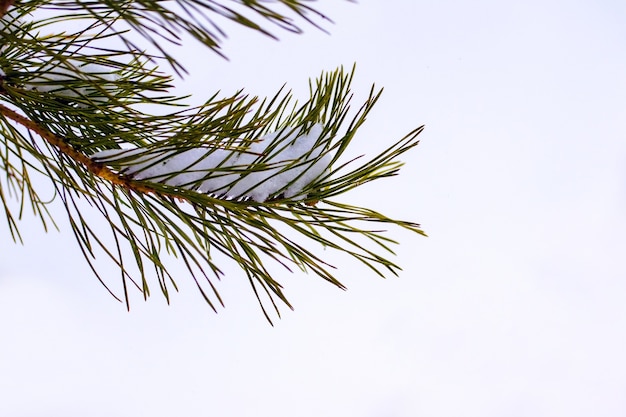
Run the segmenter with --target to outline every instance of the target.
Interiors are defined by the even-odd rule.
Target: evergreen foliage
[[[388,259],[393,241],[383,228],[393,225],[423,234],[417,223],[392,219],[375,211],[340,202],[335,198],[370,181],[396,175],[401,165],[397,157],[417,145],[421,126],[369,160],[345,160],[345,152],[382,93],[373,86],[359,110],[350,112],[353,69],[326,72],[310,83],[310,98],[301,104],[282,88],[275,96],[262,99],[239,92],[231,96],[211,95],[202,106],[187,106],[185,97],[177,96],[167,71],[185,74],[185,66],[170,52],[188,35],[218,54],[225,34],[218,24],[227,20],[272,37],[276,29],[298,32],[301,23],[319,26],[327,18],[306,0],[251,1],[159,0],[118,1],[54,0],[15,1],[0,0],[0,169],[0,200],[13,241],[22,242],[18,222],[28,208],[41,219],[45,231],[57,227],[49,204],[61,202],[77,242],[92,270],[114,297],[129,304],[129,292],[134,287],[148,297],[155,280],[166,299],[177,286],[171,272],[172,262],[184,265],[208,304],[214,309],[222,302],[214,282],[224,274],[223,262],[229,258],[244,272],[268,320],[267,301],[279,315],[278,300],[291,307],[276,277],[276,265],[311,272],[337,286],[344,288],[320,252],[329,248],[349,255],[380,275],[397,274],[400,268]],[[224,150],[239,154],[249,153],[252,145],[271,132],[307,131],[321,124],[323,128],[318,144],[324,151],[309,155],[309,159],[331,161],[330,170],[304,186],[304,194],[295,199],[278,190],[262,202],[246,197],[200,192],[196,186],[177,186],[128,174],[128,167],[143,161],[140,152],[109,161],[93,157],[106,151],[131,148],[153,152],[182,153],[191,149]],[[275,166],[268,151],[246,166],[225,165],[204,170],[202,180],[222,175],[268,171],[275,176],[304,163],[300,160],[290,161],[287,167]],[[110,288],[110,280],[100,274],[97,260],[106,256],[120,268],[123,292],[118,294]],[[42,177],[55,189],[53,200],[41,198]],[[277,149],[283,136],[279,134],[268,149]],[[184,175],[191,167],[186,167],[171,175]]]

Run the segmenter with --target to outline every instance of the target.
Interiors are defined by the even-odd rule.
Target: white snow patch
[[[50,93],[67,98],[88,97],[92,102],[99,104],[108,101],[108,96],[115,95],[117,88],[115,84],[119,77],[114,68],[94,63],[86,63],[72,58],[65,61],[46,62],[43,66],[37,69],[37,74],[25,81],[24,85],[28,88],[36,91]],[[18,17],[20,13],[15,7],[11,7],[0,19],[0,32],[7,33],[15,33],[22,30],[23,23]],[[84,85],[85,81],[94,83],[98,85]],[[7,45],[2,45],[0,49],[1,54]],[[84,108],[89,106],[83,103],[77,104]],[[5,76],[5,72],[0,69],[0,75]]]
[[[308,134],[299,136],[297,131],[293,131],[285,137],[280,138],[278,132],[271,133],[252,145],[247,152],[240,155],[237,161],[238,165],[249,166],[256,162],[261,162],[270,168],[242,174],[239,180],[228,192],[234,196],[239,197],[249,197],[256,201],[265,201],[270,196],[282,191],[288,199],[302,192],[305,186],[313,182],[328,166],[328,160],[325,167],[320,171],[321,164],[315,163],[315,159],[319,157],[323,149],[322,143],[318,143],[323,129],[322,124],[316,124],[310,130]]]
[[[103,65],[92,63],[85,63],[75,60],[69,60],[60,62],[52,63],[38,70],[39,75],[29,79],[25,85],[29,88],[36,91],[51,93],[67,98],[88,97],[96,103],[102,103],[107,101],[107,95],[113,95],[116,89],[115,82],[119,77],[112,68]],[[91,85],[75,86],[71,85],[80,81],[97,82],[99,86]]]
[[[305,188],[328,172],[332,157],[328,151],[322,156],[328,145],[328,141],[321,138],[323,127],[320,123],[310,127],[308,134],[302,135],[300,130],[284,130],[271,133],[253,142],[244,153],[231,150],[200,148],[181,151],[169,150],[145,150],[139,149],[102,151],[92,155],[93,159],[104,164],[113,163],[122,167],[121,172],[139,180],[145,180],[193,190],[200,192],[239,198],[249,198],[260,203],[273,196],[283,194],[285,198],[298,199],[306,197]]]

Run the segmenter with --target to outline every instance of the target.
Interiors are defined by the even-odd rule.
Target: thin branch
[[[116,174],[107,167],[90,159],[85,155],[77,151],[62,138],[52,133],[26,117],[5,106],[0,103],[0,114],[18,123],[28,129],[36,133],[50,144],[75,161],[83,165],[90,172],[94,175],[121,187],[140,193],[155,193],[163,195],[168,195],[161,190],[158,191],[153,188],[136,182],[125,176]],[[171,195],[171,197],[181,198],[180,197]]]
[[[0,0],[0,18],[2,17],[13,4],[15,0]]]

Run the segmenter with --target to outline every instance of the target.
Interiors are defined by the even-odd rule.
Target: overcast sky
[[[232,32],[224,47],[228,62],[205,50],[189,46],[178,53],[193,74],[179,87],[201,99],[221,89],[226,95],[244,86],[251,94],[272,95],[285,81],[304,99],[309,76],[357,62],[356,99],[364,97],[373,81],[386,91],[352,146],[371,154],[425,123],[420,145],[405,157],[401,175],[344,195],[343,201],[368,206],[392,216],[421,222],[429,238],[396,231],[393,236],[400,241],[396,261],[405,268],[400,277],[384,280],[353,264],[341,265],[338,275],[350,290],[343,292],[310,275],[298,273],[279,277],[296,311],[285,310],[273,328],[264,319],[244,278],[233,269],[219,287],[227,307],[214,315],[184,275],[177,279],[182,288],[168,307],[157,289],[146,304],[136,295],[130,313],[110,296],[88,270],[69,229],[44,235],[38,221],[27,215],[22,224],[25,246],[13,245],[4,221],[0,231],[0,416],[62,416],[379,417],[617,416],[626,414],[626,262],[626,5],[623,1],[531,0],[523,2],[481,1],[363,1],[359,4],[325,1],[318,4],[335,22],[327,35],[309,27],[303,36],[282,33],[280,43],[243,31]]]

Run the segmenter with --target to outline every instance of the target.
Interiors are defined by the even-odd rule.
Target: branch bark
[[[0,105],[0,114],[34,132],[67,156],[85,166],[86,169],[94,175],[114,184],[139,193],[154,193],[164,195],[162,191],[158,191],[151,187],[138,183],[127,177],[116,173],[105,166],[92,160],[82,153],[77,151],[62,138],[50,132],[33,121],[11,109],[1,104]],[[175,198],[181,198],[177,195]]]
[[[6,13],[10,6],[11,7],[15,2],[15,0],[0,0],[0,18]]]

